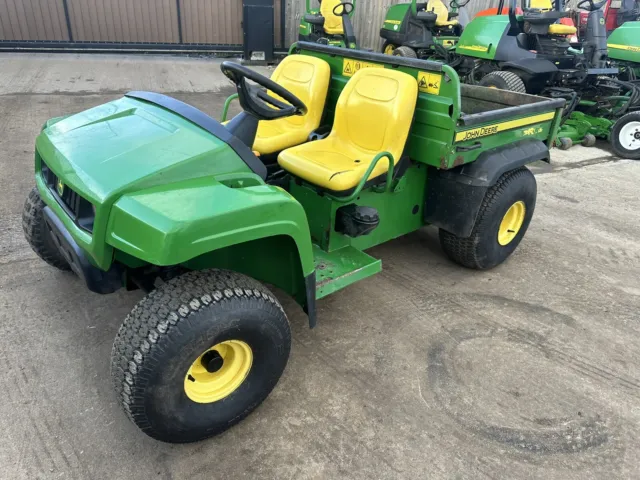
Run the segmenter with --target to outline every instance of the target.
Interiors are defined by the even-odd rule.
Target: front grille
[[[44,161],[41,161],[41,169],[43,177],[49,189],[60,205],[79,227],[89,232],[92,232],[94,220],[94,210],[92,204],[66,185],[60,182],[55,173],[48,167]]]

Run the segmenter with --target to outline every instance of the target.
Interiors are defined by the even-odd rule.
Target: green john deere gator
[[[470,0],[462,1],[452,0],[450,4],[451,10],[449,11],[442,0],[429,0],[425,3],[419,3],[413,0],[409,3],[402,3],[391,5],[387,11],[380,34],[384,41],[382,49],[383,53],[412,58],[430,59],[437,51],[440,56],[446,56],[446,50],[451,48],[456,44],[461,33],[469,20],[465,7]]]
[[[275,285],[295,299],[307,313],[311,328],[316,324],[316,301],[381,271],[381,262],[365,250],[431,224],[439,228],[442,248],[450,259],[467,268],[489,269],[505,261],[519,245],[533,217],[536,199],[536,180],[525,164],[547,160],[565,101],[460,84],[457,73],[448,65],[299,41],[269,79],[235,63],[223,62],[220,69],[235,83],[242,112],[223,124],[184,102],[156,93],[133,91],[119,99],[74,115],[48,120],[35,142],[35,186],[27,200],[22,218],[26,237],[35,252],[53,267],[74,272],[91,291],[107,295],[121,288],[145,290],[146,295],[125,319],[113,344],[111,370],[117,397],[128,417],[149,436],[166,442],[192,442],[220,433],[244,418],[267,397],[280,378],[289,358],[291,334],[286,314],[267,284]]]

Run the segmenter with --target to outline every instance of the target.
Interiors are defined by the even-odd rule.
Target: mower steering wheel
[[[246,67],[236,63],[226,61],[221,64],[221,70],[236,86],[241,107],[249,114],[260,120],[271,120],[296,115],[303,115],[307,113],[307,107],[302,101],[288,90],[266,77]],[[269,95],[263,90],[246,82],[247,78],[284,99],[286,103]]]
[[[599,10],[606,2],[608,0],[601,0],[600,2],[596,3],[595,4],[593,0],[582,0],[575,6],[578,8],[582,8],[587,10],[591,12]],[[588,4],[589,6],[588,8],[584,5]]]
[[[338,16],[349,15],[352,13],[353,9],[354,8],[353,3],[347,2],[341,2],[334,7],[332,11],[335,16]],[[342,9],[340,13],[336,11],[341,7],[342,7]]]

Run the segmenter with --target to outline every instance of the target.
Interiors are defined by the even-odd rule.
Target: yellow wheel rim
[[[229,340],[213,346],[198,357],[193,363],[186,374],[184,382],[184,389],[187,396],[193,401],[199,403],[211,403],[223,399],[231,394],[240,386],[247,376],[251,368],[253,358],[252,349],[247,343],[237,340]]]
[[[524,221],[526,210],[525,205],[523,201],[516,201],[506,212],[501,222],[498,233],[498,243],[503,246],[508,245],[516,236],[520,230]]]
[[[394,50],[395,50],[395,46],[391,44],[390,44],[386,46],[384,50],[384,54],[391,55],[392,55]]]

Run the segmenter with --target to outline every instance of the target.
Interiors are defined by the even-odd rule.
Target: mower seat
[[[547,33],[551,35],[571,35],[575,34],[577,30],[574,26],[555,23],[558,19],[569,17],[570,13],[568,12],[560,12],[554,11],[551,0],[531,0],[528,10],[533,10],[538,14],[539,20],[543,23],[550,23]],[[527,19],[525,15],[525,20],[532,21],[531,19]]]
[[[330,133],[325,139],[310,142],[282,151],[278,158],[279,165],[285,170],[307,182],[337,194],[348,194],[361,180],[375,155],[384,151],[391,152],[396,164],[401,158],[412,121],[418,90],[415,78],[405,73],[390,69],[367,68],[357,71],[343,89],[336,105],[333,127]],[[388,162],[381,158],[367,180],[372,180],[388,172]]]
[[[458,25],[458,20],[449,20],[449,12],[442,0],[428,0],[425,10],[428,12],[434,12],[437,16],[435,24],[438,27],[444,27],[449,26]]]
[[[344,33],[342,20],[341,16],[334,15],[333,10],[336,6],[340,4],[342,0],[323,0],[320,4],[320,13],[325,19],[323,27],[326,34],[331,35],[343,35]]]
[[[253,149],[261,154],[270,154],[306,142],[311,132],[319,127],[323,113],[330,79],[330,67],[326,61],[306,55],[289,55],[282,60],[271,76],[271,80],[281,85],[298,97],[307,107],[307,114],[300,116],[296,115],[273,120],[263,120],[259,122]]]

